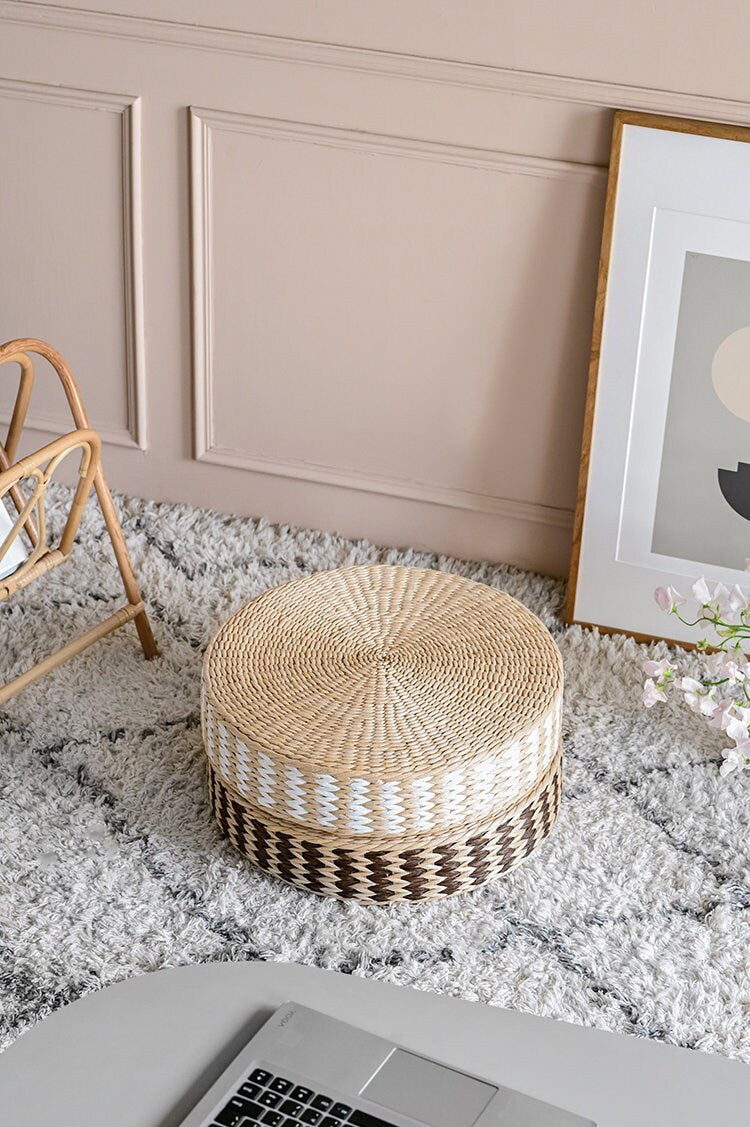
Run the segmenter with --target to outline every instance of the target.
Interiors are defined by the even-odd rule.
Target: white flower
[[[708,689],[700,682],[693,678],[685,677],[681,680],[680,686],[685,695],[685,701],[690,709],[708,716],[712,716],[716,708],[715,687]]]
[[[700,693],[703,691],[704,687],[702,683],[694,678],[688,677],[682,677],[680,684],[680,688],[685,692]]]
[[[716,701],[716,690],[712,687],[703,697],[700,704],[699,709],[702,715],[710,718],[714,712]]]
[[[747,721],[737,716],[731,716],[728,720],[725,730],[729,738],[738,742],[744,740],[748,740],[748,728]]]
[[[718,679],[721,675],[720,669],[726,659],[726,652],[719,651],[706,656],[704,662],[708,679]]]
[[[657,587],[654,593],[654,598],[661,609],[670,612],[674,612],[676,608],[686,602],[686,598],[669,585],[668,587]]]
[[[732,711],[735,705],[735,701],[730,697],[726,697],[717,702],[712,715],[709,720],[709,727],[725,730],[732,719]]]
[[[720,767],[720,775],[725,776],[744,767],[744,758],[736,748],[727,748],[722,751],[723,761]]]
[[[735,661],[729,660],[725,660],[717,664],[717,676],[721,678],[727,682],[729,686],[734,686],[742,683],[745,679],[745,672],[739,667]]]
[[[650,708],[657,703],[666,699],[664,689],[656,684],[654,680],[649,677],[644,684],[642,698],[644,704],[646,708]]]
[[[720,768],[720,775],[725,776],[737,770],[745,770],[750,764],[750,740],[742,740],[735,748],[727,748],[722,751],[722,755],[724,760]]]
[[[739,681],[744,681],[750,674],[750,664],[745,657],[743,650],[743,643],[741,639],[736,639],[734,643],[716,655],[720,659],[717,663],[716,668],[718,670],[729,664],[733,665]],[[717,672],[717,676],[722,675]]]
[[[736,583],[730,591],[728,600],[731,611],[738,612],[747,609],[748,601],[745,595]]]
[[[735,583],[730,590],[724,583],[708,583],[704,575],[692,584],[692,593],[699,606],[698,619],[711,624],[718,638],[719,651],[710,655],[705,652],[711,643],[705,639],[697,644],[700,655],[695,667],[696,676],[682,676],[683,662],[672,663],[667,659],[643,661],[643,670],[647,677],[643,686],[642,697],[645,707],[650,709],[657,703],[666,700],[666,690],[673,684],[681,688],[686,706],[705,718],[711,728],[725,731],[735,746],[722,751],[721,775],[750,769],[750,660],[743,651],[750,629],[750,593]],[[653,595],[659,607],[683,620],[678,609],[688,601],[672,586],[657,587]],[[750,555],[744,563],[750,574]]]
[[[672,667],[668,659],[664,659],[660,661],[648,660],[644,662],[643,667],[645,673],[649,676],[661,680],[667,672],[672,672]]]
[[[722,583],[717,583],[713,593],[712,604],[716,607],[721,615],[730,609],[730,593],[727,587]]]
[[[709,587],[703,575],[692,587],[693,594],[697,601],[703,606],[710,604],[712,600],[712,595]]]

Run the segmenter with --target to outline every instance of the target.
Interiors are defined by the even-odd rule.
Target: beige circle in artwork
[[[750,326],[734,331],[722,341],[716,351],[712,362],[711,377],[715,392],[725,407],[737,417],[745,421],[750,421]]]

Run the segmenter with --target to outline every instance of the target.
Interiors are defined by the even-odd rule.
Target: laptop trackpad
[[[432,1127],[471,1127],[498,1090],[495,1086],[403,1050],[396,1048],[369,1083],[361,1090],[361,1095],[387,1109],[405,1114]]]

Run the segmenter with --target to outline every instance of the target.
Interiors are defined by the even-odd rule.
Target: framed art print
[[[671,586],[686,594],[698,576],[750,588],[744,562],[750,551],[750,129],[622,111],[615,115],[596,306],[567,609],[567,620],[647,638],[662,637],[667,627],[672,641],[695,643],[702,633],[665,616],[652,598],[656,586]]]

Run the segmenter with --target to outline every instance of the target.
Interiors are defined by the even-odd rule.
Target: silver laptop
[[[280,1007],[241,1051],[183,1123],[182,1127],[413,1127],[597,1127],[593,1121],[492,1082],[478,1078],[402,1048],[389,1041],[290,1001]]]

